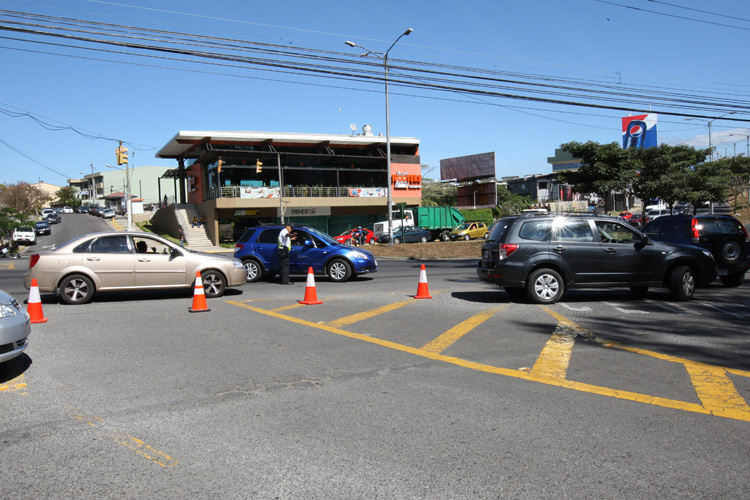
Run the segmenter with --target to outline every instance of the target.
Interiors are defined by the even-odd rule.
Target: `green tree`
[[[445,206],[455,206],[457,202],[457,186],[452,183],[430,182],[424,182],[422,186],[422,205],[426,207]]]
[[[497,193],[497,205],[496,209],[493,209],[493,214],[498,218],[505,217],[513,214],[517,214],[532,205],[532,201],[528,196],[524,196],[512,193],[504,186],[498,186]]]
[[[636,178],[637,164],[629,150],[624,149],[616,142],[602,144],[592,141],[581,143],[575,141],[562,144],[559,148],[582,160],[583,165],[577,171],[562,171],[557,174],[558,180],[575,186],[575,190],[580,193],[596,193],[602,201],[613,191],[628,191]]]
[[[725,163],[730,177],[729,184],[729,190],[734,200],[734,211],[736,212],[743,208],[750,207],[750,200],[745,196],[750,190],[750,158],[743,156],[737,156],[719,159],[717,162]]]
[[[728,187],[732,178],[732,173],[727,162],[719,160],[720,161],[706,162],[695,166],[694,170],[695,174],[693,178],[693,193],[692,197],[688,199],[695,207],[706,201],[719,202],[727,201],[728,197]]]
[[[10,207],[0,207],[0,236],[4,237],[9,235],[16,228],[25,224],[28,224],[29,220],[27,216],[15,209]]]
[[[56,198],[60,201],[61,204],[65,206],[76,207],[80,205],[80,201],[77,190],[71,186],[66,186],[58,190],[55,194]]]
[[[641,200],[661,199],[671,207],[679,201],[692,201],[695,205],[695,200],[703,196],[698,192],[702,190],[701,174],[695,169],[703,163],[710,151],[706,149],[697,149],[691,146],[683,145],[671,146],[663,143],[657,147],[628,150],[639,165],[637,178],[633,184],[633,191]]]

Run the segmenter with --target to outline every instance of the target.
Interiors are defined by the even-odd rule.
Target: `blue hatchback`
[[[292,243],[290,254],[290,275],[305,275],[311,267],[315,274],[328,276],[331,281],[346,281],[360,274],[375,272],[378,268],[377,261],[371,253],[363,249],[341,244],[328,235],[308,227],[295,225],[294,230],[298,237]],[[283,225],[263,225],[247,229],[235,245],[234,257],[241,260],[247,271],[247,282],[255,282],[264,277],[271,277],[279,272],[278,253],[278,237]]]

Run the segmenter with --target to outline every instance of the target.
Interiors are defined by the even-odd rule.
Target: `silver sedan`
[[[26,348],[28,344],[28,337],[31,331],[30,321],[30,317],[21,307],[18,301],[13,297],[0,289],[0,363],[14,358],[21,354]]]
[[[30,289],[32,279],[36,279],[39,292],[56,292],[67,304],[84,304],[91,300],[95,292],[158,289],[189,289],[194,286],[196,274],[200,273],[206,297],[221,297],[227,288],[245,284],[247,275],[241,261],[232,257],[192,251],[151,233],[133,232],[100,232],[81,236],[55,249],[32,254],[29,259],[29,269],[24,278],[25,288]]]

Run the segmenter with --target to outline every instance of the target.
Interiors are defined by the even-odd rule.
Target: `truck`
[[[392,211],[393,229],[395,233],[400,226],[420,226],[430,231],[433,240],[438,239],[445,241],[450,241],[450,234],[453,229],[465,222],[465,219],[459,210],[453,207],[443,206],[445,207],[416,207],[404,210],[402,219],[400,210],[396,210]],[[375,223],[373,230],[377,236],[388,232],[388,221],[383,221]]]

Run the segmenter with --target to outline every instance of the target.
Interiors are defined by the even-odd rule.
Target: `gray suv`
[[[608,216],[527,213],[502,219],[496,223],[487,241],[483,246],[481,259],[478,264],[477,275],[482,280],[496,283],[513,296],[526,296],[535,303],[550,304],[559,300],[566,289],[574,288],[628,287],[638,297],[644,297],[649,287],[668,287],[672,298],[681,301],[692,299],[696,286],[704,286],[714,280],[717,273],[715,260],[709,251],[696,247],[653,241],[626,223]]]

